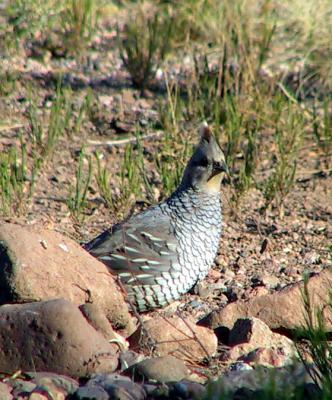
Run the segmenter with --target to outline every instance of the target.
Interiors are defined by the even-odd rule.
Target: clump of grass
[[[87,157],[88,165],[88,170],[84,172],[84,165],[85,151],[84,147],[80,150],[79,156],[78,165],[76,173],[76,181],[75,186],[70,188],[70,192],[67,201],[67,205],[71,215],[76,223],[82,223],[86,216],[85,212],[87,208],[87,195],[92,176],[92,163],[91,156]]]
[[[312,299],[310,295],[308,283],[309,279],[308,275],[305,275],[302,296],[304,308],[304,313],[305,323],[303,327],[297,331],[298,338],[305,338],[307,342],[307,349],[312,360],[314,368],[309,366],[308,372],[315,383],[321,390],[319,398],[324,399],[328,399],[332,397],[332,347],[328,330],[325,323],[326,317],[332,310],[332,297],[330,294],[330,300],[320,309],[316,309],[312,304]],[[307,363],[299,347],[298,352],[305,366],[308,367]]]
[[[244,147],[243,154],[243,161],[241,164],[239,172],[237,181],[233,182],[234,186],[235,192],[233,199],[235,201],[235,205],[237,205],[240,199],[252,186],[254,182],[254,175],[258,162],[257,158],[258,148],[258,140],[257,136],[258,128],[256,121],[251,123],[247,123],[247,126],[245,130],[246,143]]]
[[[329,168],[329,162],[332,158],[332,127],[331,106],[331,102],[329,98],[325,98],[323,102],[323,115],[321,119],[318,115],[317,105],[314,101],[313,108],[312,128],[314,137],[318,146],[324,154],[326,167]]]
[[[237,98],[230,96],[226,96],[224,100],[225,113],[225,117],[224,130],[226,137],[226,161],[230,168],[234,168],[237,156],[240,150],[240,145],[244,137],[244,126],[243,128],[244,117],[240,110],[237,102]]]
[[[160,110],[160,121],[165,133],[161,142],[161,149],[156,154],[154,158],[155,167],[160,177],[162,185],[163,195],[167,196],[171,194],[180,182],[184,168],[188,159],[191,146],[189,146],[188,138],[188,134],[181,131],[181,123],[184,118],[185,107],[183,99],[181,98],[179,88],[177,84],[168,82],[167,74],[166,76],[167,100],[167,105],[163,102],[159,104]]]
[[[171,194],[179,184],[183,173],[184,168],[188,159],[191,146],[189,146],[188,142],[179,138],[180,134],[176,139],[173,135],[167,135],[163,140],[161,150],[157,154],[155,158],[155,165],[161,179],[163,195],[167,196]]]
[[[110,209],[114,211],[115,207],[114,195],[112,193],[110,186],[110,177],[109,175],[106,167],[102,167],[101,163],[102,155],[98,150],[95,154],[95,157],[97,165],[97,171],[95,176],[96,178],[97,185],[101,196],[106,206]]]
[[[82,56],[86,50],[98,29],[98,22],[101,16],[101,6],[98,0],[68,0],[64,9],[61,14],[61,23],[66,47],[71,53]]]
[[[269,207],[273,201],[280,212],[281,208],[294,183],[297,164],[297,159],[298,151],[301,140],[304,127],[304,120],[302,110],[300,110],[290,100],[285,100],[281,97],[277,96],[275,105],[276,111],[276,125],[274,135],[276,150],[272,171],[268,177],[263,188],[263,193],[265,200],[265,208]]]
[[[37,0],[14,0],[9,2],[5,10],[6,22],[4,39],[9,49],[15,46],[23,45],[34,37],[35,33],[39,31],[48,31],[48,32],[54,28],[58,14],[61,9],[62,3],[54,0],[47,0],[43,1]]]
[[[12,49],[14,45],[19,46],[23,46],[27,43],[32,41],[38,32],[39,40],[48,46],[54,46],[53,42],[60,43],[64,50],[63,54],[70,53],[80,57],[85,53],[98,29],[104,3],[102,0],[67,0],[63,1],[47,0],[43,1],[37,0],[14,0],[9,2],[5,10],[6,21],[4,38],[8,49]]]
[[[7,96],[14,92],[16,88],[16,82],[18,78],[18,77],[17,73],[8,70],[4,71],[3,72],[0,64],[0,96]]]
[[[93,105],[93,94],[92,90],[89,89],[82,103],[79,108],[78,113],[76,120],[74,124],[73,131],[74,133],[78,134],[81,128],[84,121],[91,118]]]
[[[121,34],[121,39],[119,45],[121,57],[125,67],[128,71],[135,87],[139,88],[143,95],[147,85],[151,82],[154,73],[160,65],[171,48],[172,26],[172,19],[165,6],[161,5],[152,6],[151,4],[139,2],[131,12]]]
[[[129,200],[132,194],[136,198],[142,195],[142,181],[141,176],[139,170],[142,165],[143,161],[142,155],[136,153],[132,144],[130,144],[125,147],[124,157],[120,169],[121,191],[121,197],[125,200]]]
[[[29,132],[29,152],[21,134],[20,137],[20,149],[12,148],[0,155],[0,163],[1,175],[0,180],[1,214],[6,215],[20,215],[26,212],[33,196],[37,179],[42,166],[52,155],[56,148],[59,140],[73,122],[72,103],[68,94],[58,85],[55,98],[52,105],[46,128],[43,127],[44,123],[35,102],[31,100],[28,110]],[[83,118],[83,112],[86,106],[83,104],[79,111],[75,126],[78,126],[78,120]]]
[[[144,159],[144,149],[137,134],[137,139],[136,143],[126,145],[120,166],[118,171],[113,172],[119,176],[119,189],[118,193],[111,190],[111,179],[106,166],[102,166],[101,160],[103,156],[97,151],[95,155],[97,166],[97,171],[95,175],[97,185],[99,193],[106,207],[108,208],[119,217],[123,216],[130,209],[131,203],[146,196],[148,202],[154,202],[155,200],[150,180],[147,174]]]
[[[73,102],[71,96],[71,92],[62,88],[60,83],[57,85],[55,97],[53,101],[47,123],[45,123],[35,102],[31,100],[27,115],[30,128],[30,137],[36,152],[38,152],[40,157],[43,161],[52,156],[60,138],[63,137],[66,132],[72,129],[76,132],[80,127],[89,104],[91,100],[90,96],[83,102],[78,112],[78,116],[75,121],[73,110]]]
[[[294,65],[300,66],[299,82],[297,90],[297,94],[303,99],[317,90],[321,92],[330,91],[332,83],[332,77],[331,60],[332,50],[330,38],[332,31],[332,6],[330,0],[308,0],[304,2],[300,0],[283,2],[276,1],[275,11],[278,18],[278,22],[277,33],[275,37],[275,45],[274,64],[281,62],[289,67],[289,71],[293,71]]]
[[[23,140],[22,134],[20,137],[20,147],[18,152],[15,148],[11,148],[6,152],[0,153],[0,188],[1,210],[1,214],[5,216],[14,214],[17,215],[22,214],[26,209],[32,197],[35,185],[36,177],[40,167],[40,163],[38,158],[28,159],[26,145]]]

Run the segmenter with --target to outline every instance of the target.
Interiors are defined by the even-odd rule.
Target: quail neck
[[[155,205],[106,231],[85,246],[89,252],[107,265],[111,272],[119,277],[126,289],[130,301],[140,312],[167,305],[185,293],[199,280],[205,277],[209,270],[217,253],[222,227],[222,208],[219,189],[222,177],[226,169],[224,155],[217,142],[205,124],[201,129],[200,141],[193,155],[186,166],[181,183],[172,195],[162,203]]]

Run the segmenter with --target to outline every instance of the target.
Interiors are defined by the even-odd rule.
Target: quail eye
[[[209,160],[208,159],[204,157],[205,158],[203,158],[199,161],[199,165],[203,167],[208,167],[209,163]]]
[[[219,171],[226,172],[226,170],[225,165],[221,162],[213,162],[213,168],[214,170]]]

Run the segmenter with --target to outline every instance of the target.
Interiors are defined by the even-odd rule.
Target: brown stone
[[[113,330],[112,326],[101,309],[96,304],[92,303],[85,303],[79,307],[82,313],[90,324],[98,331],[108,340],[118,344],[119,348],[122,350],[126,350],[128,347],[128,343],[126,339]]]
[[[58,400],[65,400],[68,396],[73,394],[78,388],[78,382],[70,377],[62,375],[49,372],[38,372],[29,374],[33,377],[32,382],[38,386],[34,389],[34,393],[39,390],[45,392],[51,397]]]
[[[90,324],[104,336],[107,340],[111,340],[116,339],[116,335],[114,330],[113,330],[112,326],[107,318],[100,308],[94,303],[85,303],[79,307],[82,313]]]
[[[146,359],[134,365],[130,368],[128,372],[131,376],[134,375],[137,379],[141,378],[144,380],[154,380],[160,382],[177,382],[188,377],[189,372],[186,366],[183,361],[176,358],[170,355],[166,356]]]
[[[254,350],[248,354],[239,359],[251,365],[258,365],[277,368],[280,368],[291,364],[293,361],[292,357],[282,348],[278,347],[273,347],[269,348],[258,348]]]
[[[272,349],[275,355],[279,354],[284,356],[281,362],[285,363],[290,361],[295,356],[296,352],[295,346],[291,340],[285,336],[272,332],[265,323],[256,318],[250,318],[246,319],[241,319],[237,320],[233,328],[230,332],[229,339],[229,343],[232,347],[224,354],[223,359],[229,361],[243,360],[242,356],[246,356],[259,348]],[[258,362],[259,358],[257,356],[256,361]]]
[[[3,400],[12,400],[13,398],[12,393],[11,395],[12,389],[8,384],[1,382],[0,383],[0,399]]]
[[[162,356],[170,354],[177,358],[191,362],[198,362],[215,354],[217,349],[217,339],[213,331],[205,327],[197,326],[193,320],[189,318],[183,319],[177,316],[167,318],[157,317],[144,322],[144,330],[140,326],[135,333],[129,338],[130,346],[133,350],[140,350],[150,352],[152,344],[158,355]]]
[[[79,309],[71,303],[62,299],[38,302],[21,305],[4,305],[0,307],[0,370],[10,374],[18,370],[27,371],[49,371],[71,376],[78,377],[97,372],[111,372],[115,370],[118,364],[118,347],[110,343],[86,321]]]
[[[110,321],[115,329],[122,329],[124,334],[130,334],[134,329],[134,325],[123,296],[114,279],[105,266],[85,251],[75,242],[59,233],[34,226],[23,226],[12,224],[1,224],[0,231],[0,303],[20,303],[58,298],[64,298],[78,305],[89,302],[98,306]]]
[[[32,392],[29,396],[28,400],[48,400],[49,398],[47,394],[47,393],[36,392]],[[64,400],[64,397],[60,397],[59,400]]]
[[[304,285],[302,281],[288,286],[272,294],[259,296],[246,301],[240,300],[230,304],[219,310],[212,312],[208,318],[203,323],[213,329],[220,327],[226,327],[231,329],[239,318],[256,317],[263,321],[272,329],[281,329],[292,330],[305,326],[305,317],[304,303],[302,293]],[[328,331],[332,331],[332,322],[331,307],[326,307],[329,304],[332,285],[332,269],[329,268],[310,278],[308,284],[308,289],[313,310],[324,310],[325,327]]]

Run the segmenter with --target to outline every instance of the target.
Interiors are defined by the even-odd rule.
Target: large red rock
[[[87,322],[77,306],[63,299],[23,304],[5,305],[0,307],[0,370],[10,374],[19,370],[26,371],[48,371],[75,377],[85,376],[97,372],[113,372],[118,364],[118,346],[109,342]]]
[[[230,304],[219,310],[212,312],[204,323],[211,328],[224,327],[231,329],[239,318],[256,317],[265,322],[271,329],[292,330],[305,326],[305,313],[303,296],[304,282],[298,282],[272,294],[264,295],[250,299],[247,301],[240,300]],[[308,282],[308,289],[313,312],[315,314],[317,310],[323,310],[324,314],[325,327],[328,331],[332,331],[332,316],[330,304],[330,299],[332,284],[332,269],[329,268],[310,278]]]
[[[206,358],[213,356],[217,350],[217,338],[212,330],[201,326],[197,326],[193,320],[189,318],[184,319],[177,316],[166,318],[158,317],[145,321],[144,326],[140,326],[134,334],[129,338],[130,346],[133,350],[141,350],[150,353],[152,347],[159,356],[172,355],[179,359],[190,362],[199,362]]]
[[[0,303],[21,303],[59,298],[64,298],[78,305],[88,302],[93,303],[104,313],[114,328],[123,330],[124,334],[132,333],[134,325],[122,293],[114,279],[105,266],[85,251],[75,242],[59,233],[34,226],[24,226],[12,224],[1,224],[0,229]]]

